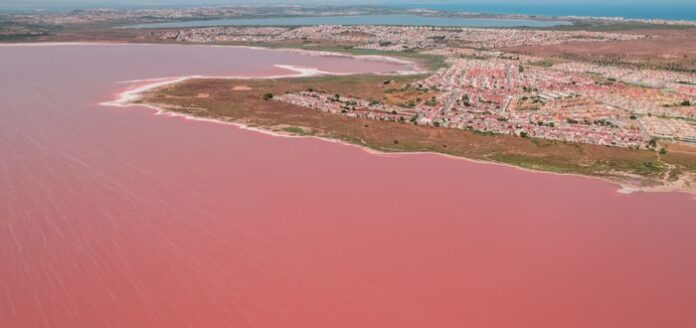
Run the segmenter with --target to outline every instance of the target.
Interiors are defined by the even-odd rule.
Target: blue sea
[[[432,2],[418,3],[418,0],[401,4],[396,4],[395,0],[389,0],[384,3],[380,1],[373,1],[373,5],[406,8],[418,8],[449,11],[506,14],[517,14],[547,16],[595,16],[637,18],[678,20],[696,20],[696,0],[684,0],[680,3],[669,3],[679,0],[653,0],[658,3],[613,4],[611,0],[606,0],[607,4],[570,4],[564,3],[529,4],[511,3],[506,4],[496,3],[440,3]],[[62,1],[44,0],[29,1],[19,0],[0,0],[0,11],[25,11],[41,9],[54,10],[86,9],[96,7],[127,9],[155,9],[171,7],[186,8],[200,6],[235,5],[254,4],[255,0],[205,0],[199,1],[177,0],[171,1],[179,5],[167,6],[160,4],[136,4],[135,0],[107,0],[99,1],[97,6],[94,2],[69,0]],[[353,3],[365,2],[358,0]]]
[[[672,4],[668,3],[660,4],[545,4],[444,4],[431,3],[394,5],[392,7],[409,8],[419,8],[435,10],[488,13],[533,15],[544,16],[591,16],[660,19],[679,20],[696,20],[696,0],[692,3]]]

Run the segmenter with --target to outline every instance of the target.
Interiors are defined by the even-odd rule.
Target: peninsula
[[[598,176],[616,181],[630,189],[695,191],[696,163],[696,22],[602,17],[546,17],[361,6],[282,6],[274,7],[223,7],[139,10],[90,10],[28,14],[4,14],[0,41],[66,41],[199,44],[285,48],[325,55],[376,56],[416,62],[420,69],[386,75],[322,76],[265,80],[195,79],[149,91],[137,101],[173,112],[231,122],[280,133],[334,139],[385,152],[432,152],[478,160],[504,163],[535,170]]]

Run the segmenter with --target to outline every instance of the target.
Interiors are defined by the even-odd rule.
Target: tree
[[[271,93],[265,93],[262,98],[267,101],[273,98],[273,94]]]

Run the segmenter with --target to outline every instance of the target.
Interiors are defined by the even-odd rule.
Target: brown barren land
[[[669,190],[679,189],[694,192],[693,177],[696,172],[696,153],[681,150],[660,155],[653,151],[639,150],[516,137],[507,135],[490,134],[465,130],[420,126],[414,124],[345,117],[272,100],[264,100],[264,94],[271,93],[275,95],[306,90],[310,88],[330,93],[378,100],[387,103],[395,103],[414,95],[384,92],[414,80],[418,77],[393,77],[390,84],[385,85],[383,76],[361,76],[339,77],[332,76],[293,79],[257,80],[230,80],[200,79],[190,80],[147,93],[141,101],[168,110],[192,116],[210,118],[247,125],[285,134],[306,135],[335,139],[385,152],[433,152],[481,160],[510,164],[530,169],[562,173],[572,173],[604,177],[626,184],[630,180],[633,187],[658,187]],[[204,93],[208,97],[198,97]]]
[[[696,72],[696,29],[666,29],[662,30],[652,29],[649,30],[633,30],[619,32],[623,33],[647,35],[649,38],[634,40],[603,42],[569,42],[561,44],[551,45],[508,48],[503,50],[537,56],[589,61],[604,64],[633,64],[646,67]]]

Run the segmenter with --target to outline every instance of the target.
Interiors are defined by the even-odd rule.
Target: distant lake
[[[435,10],[458,12],[473,12],[497,14],[511,14],[534,15],[551,17],[564,16],[599,16],[620,17],[642,19],[696,20],[696,2],[688,3],[672,3],[666,4],[656,0],[657,3],[642,3],[638,5],[628,3],[614,4],[609,1],[604,4],[587,5],[583,4],[571,4],[562,2],[538,4],[520,3],[488,3],[482,1],[481,3],[468,3],[464,4],[446,3],[422,3],[391,5],[400,8],[419,8]]]
[[[514,19],[483,19],[463,18],[429,17],[410,15],[367,15],[363,16],[333,16],[311,17],[284,17],[274,18],[240,19],[200,20],[142,24],[127,26],[133,28],[173,28],[219,26],[260,26],[264,25],[285,26],[312,25],[397,25],[432,26],[473,27],[544,27],[573,24],[566,21],[549,21]]]

